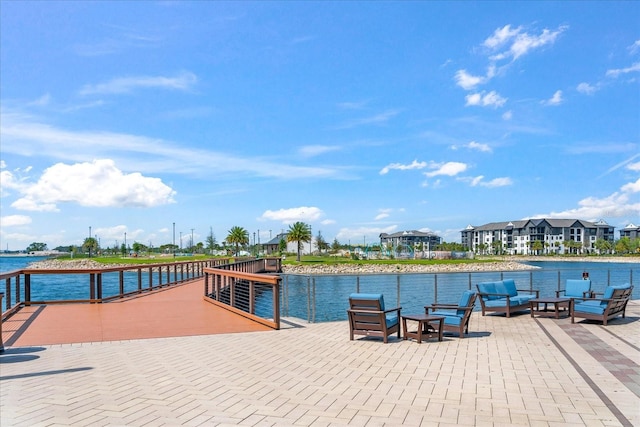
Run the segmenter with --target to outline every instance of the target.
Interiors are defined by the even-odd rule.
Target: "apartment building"
[[[390,234],[386,233],[381,233],[379,236],[381,246],[385,247],[386,246],[398,247],[404,245],[412,247],[419,247],[423,245],[426,248],[433,250],[442,242],[442,238],[434,233],[428,232],[423,232],[415,230],[409,231],[402,231]]]
[[[461,243],[468,249],[476,253],[485,254],[533,255],[544,254],[592,253],[597,251],[594,243],[599,239],[604,239],[613,244],[615,239],[614,228],[603,221],[593,222],[577,219],[551,219],[543,218],[491,223],[479,226],[470,225],[461,231]]]
[[[630,239],[635,239],[640,238],[640,226],[631,223],[619,231],[620,235],[620,238],[627,237]]]

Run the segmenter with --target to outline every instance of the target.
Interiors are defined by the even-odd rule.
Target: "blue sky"
[[[325,240],[351,244],[376,242],[380,233],[407,230],[433,231],[448,241],[460,241],[460,231],[468,225],[536,217],[602,219],[618,229],[640,221],[640,2],[17,2],[3,1],[0,27],[1,151],[0,248],[23,249],[34,241],[54,246],[81,243],[91,230],[103,246],[135,241],[156,246],[171,242],[173,230],[203,242],[211,229],[220,243],[234,225],[244,227],[262,243],[296,221],[310,223],[314,237],[320,231]]]

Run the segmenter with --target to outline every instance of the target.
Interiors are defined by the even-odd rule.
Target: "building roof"
[[[512,221],[494,222],[478,226],[467,226],[463,231],[482,231],[501,230],[513,228],[526,228],[530,224],[533,226],[538,226],[546,222],[550,227],[557,228],[569,228],[577,225],[584,228],[601,227],[609,227],[609,225],[602,219],[595,223],[589,221],[577,219],[565,219],[543,218],[534,218],[532,219],[528,219]]]

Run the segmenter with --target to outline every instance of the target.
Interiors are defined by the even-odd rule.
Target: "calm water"
[[[5,272],[21,269],[25,268],[31,263],[42,260],[48,258],[46,257],[22,256],[0,256],[0,272],[4,273]]]
[[[562,289],[567,279],[579,279],[586,270],[589,274],[594,292],[603,292],[607,285],[630,283],[634,285],[633,299],[640,299],[640,263],[615,263],[543,261],[527,263],[541,268],[531,271],[422,274],[418,273],[392,274],[312,276],[296,275],[283,275],[281,315],[301,318],[315,322],[345,320],[349,294],[356,292],[383,293],[388,307],[401,305],[404,313],[419,313],[424,311],[424,306],[435,302],[444,303],[456,303],[463,290],[475,288],[477,282],[514,278],[519,289],[539,289],[541,296],[555,296],[555,290]],[[89,274],[31,276],[32,300],[89,299]],[[5,272],[23,268],[30,263],[43,259],[39,257],[0,257],[0,271]],[[117,273],[104,273],[103,278],[103,296],[117,295],[119,289],[119,278]],[[125,273],[125,293],[137,289],[137,272]],[[257,305],[269,307],[271,296],[263,295]],[[143,271],[143,283],[147,283],[147,273]]]

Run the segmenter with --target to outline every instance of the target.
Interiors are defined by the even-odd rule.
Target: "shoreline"
[[[315,274],[323,275],[330,274],[377,274],[400,273],[431,273],[462,272],[507,271],[521,271],[536,270],[541,267],[524,264],[523,262],[591,262],[614,263],[640,263],[640,257],[635,258],[629,257],[609,257],[605,258],[593,257],[558,258],[554,257],[528,257],[506,256],[499,260],[487,262],[452,264],[431,264],[427,265],[403,263],[385,264],[320,264],[282,265],[282,274],[302,274],[306,275]],[[133,267],[139,264],[103,264],[92,259],[62,260],[53,258],[32,263],[26,268],[33,269],[95,269],[119,267]]]

